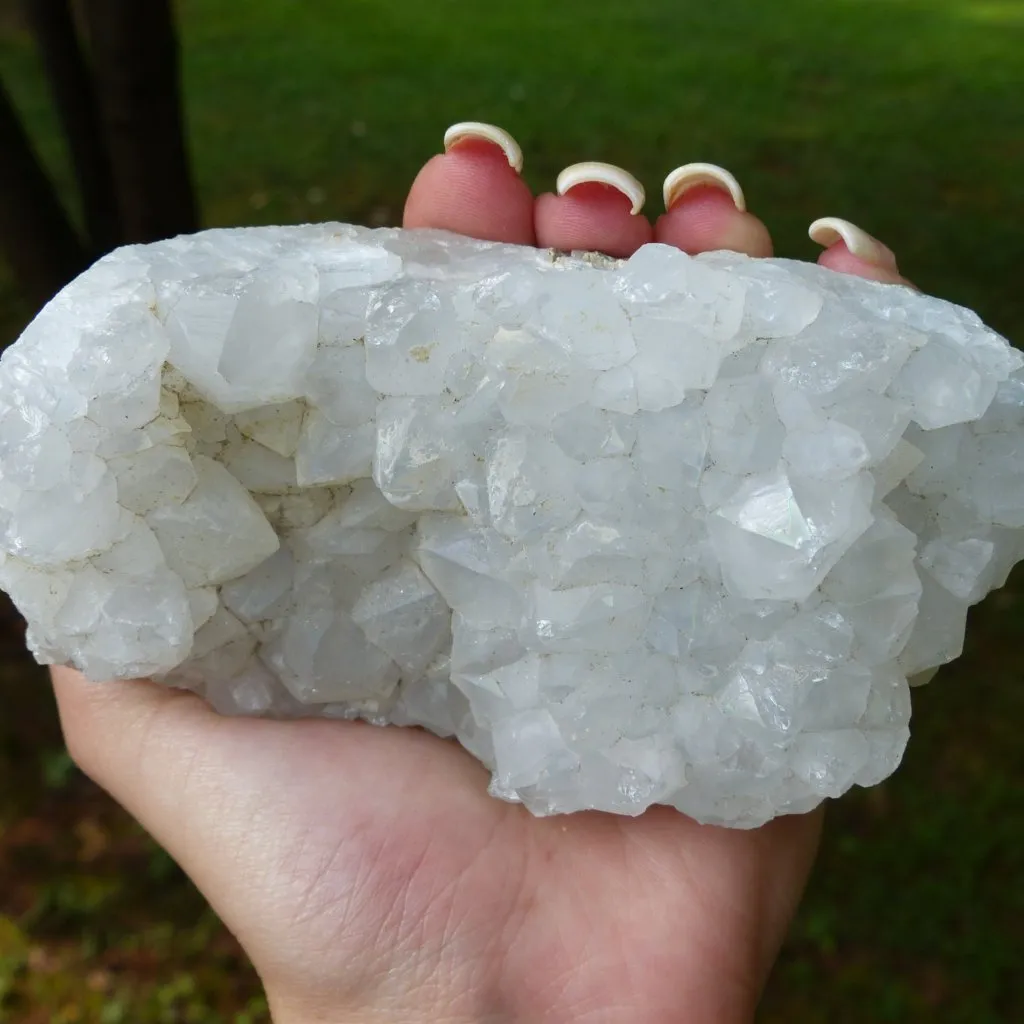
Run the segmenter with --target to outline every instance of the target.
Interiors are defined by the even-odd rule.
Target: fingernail
[[[832,217],[818,218],[809,228],[809,238],[827,249],[839,241],[843,241],[850,253],[873,266],[894,271],[898,269],[895,257],[889,248],[862,229],[848,221]]]
[[[714,164],[696,162],[681,166],[669,173],[664,182],[663,193],[665,209],[669,210],[686,191],[698,186],[712,186],[728,192],[738,210],[742,212],[746,210],[746,205],[744,193],[736,178],[728,171]]]
[[[588,161],[575,164],[565,168],[558,176],[556,183],[557,194],[561,196],[574,187],[587,183],[598,183],[615,188],[630,200],[632,216],[641,212],[645,201],[645,191],[642,184],[630,173],[617,166],[600,162]]]
[[[470,139],[477,139],[493,143],[502,149],[510,165],[517,173],[521,172],[523,164],[522,150],[516,140],[505,130],[497,126],[480,122],[460,122],[449,127],[444,134],[444,149],[446,153],[458,142]]]

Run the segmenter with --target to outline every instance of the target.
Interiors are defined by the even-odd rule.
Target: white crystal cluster
[[[703,821],[749,827],[888,776],[902,757],[910,710],[907,678],[958,656],[969,605],[1000,584],[1024,551],[1024,377],[1021,357],[968,311],[908,290],[840,276],[815,266],[719,253],[695,258],[652,244],[624,263],[471,241],[438,233],[323,226],[216,231],[113,253],[65,289],[5,354],[0,367],[0,580],[30,622],[30,645],[41,662],[74,664],[95,680],[149,675],[198,691],[223,713],[360,717],[452,734],[493,771],[492,792],[542,814],[593,807],[628,814],[665,802]]]

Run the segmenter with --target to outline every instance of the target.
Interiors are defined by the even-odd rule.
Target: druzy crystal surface
[[[1021,357],[968,311],[904,288],[858,280],[805,264],[720,253],[696,257],[652,244],[624,262],[471,241],[439,233],[318,226],[215,231],[112,253],[48,304],[0,363],[0,580],[29,621],[29,644],[41,662],[74,664],[95,680],[148,676],[200,692],[221,712],[246,715],[360,717],[451,734],[493,771],[492,792],[541,814],[595,807],[629,815],[663,802],[704,821],[748,827],[888,776],[908,741],[909,682],[960,654],[968,606],[999,585],[1024,553],[1024,377]]]

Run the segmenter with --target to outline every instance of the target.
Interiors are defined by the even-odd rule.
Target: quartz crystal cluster
[[[451,734],[493,771],[492,793],[542,814],[593,808],[634,815],[653,803],[670,804],[701,821],[748,827],[888,776],[908,740],[909,679],[958,656],[968,607],[998,585],[1024,553],[1024,376],[1021,356],[968,311],[904,288],[844,277],[812,265],[719,253],[696,257],[651,244],[625,262],[472,241],[444,234],[334,225],[214,231],[114,252],[64,289],[5,354],[0,367],[0,581],[29,621],[29,644],[41,662],[74,664],[95,680],[149,676],[199,692],[224,714],[357,717]]]

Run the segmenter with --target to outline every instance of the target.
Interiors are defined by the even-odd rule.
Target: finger
[[[407,228],[438,228],[481,239],[521,244],[534,244],[533,196],[519,174],[523,162],[520,148],[510,134],[495,126],[474,122],[467,122],[451,126],[445,136],[445,153],[434,157],[421,169],[410,190],[405,207],[403,225]]]
[[[52,673],[62,727],[73,761],[127,810],[168,850],[261,965],[272,964],[281,952],[265,929],[269,921],[284,919],[308,880],[303,878],[302,844],[311,839],[302,824],[319,820],[326,805],[344,816],[345,830],[367,845],[376,837],[397,835],[411,817],[431,815],[431,793],[445,792],[450,814],[449,832],[456,837],[462,822],[477,823],[481,806],[490,813],[485,771],[458,747],[416,730],[381,729],[360,723],[323,720],[273,721],[220,716],[196,696],[144,681],[90,683],[72,669],[54,668]],[[381,857],[354,844],[345,853],[357,861],[362,854]],[[388,853],[392,860],[407,855],[397,847]],[[404,864],[394,869],[395,877],[407,872]]]
[[[227,809],[217,791],[228,788],[223,764],[225,744],[232,744],[238,727],[253,724],[218,716],[196,695],[142,681],[91,683],[71,669],[56,667],[51,670],[61,724],[68,750],[77,765],[126,809],[189,870],[203,874],[203,852],[212,840],[224,844],[230,838],[224,833],[238,817]],[[239,795],[244,803],[246,776],[240,770],[237,782]],[[207,814],[216,806],[212,820]]]
[[[825,816],[825,804],[808,813],[776,818],[761,829],[766,849],[762,850],[751,868],[756,873],[758,869],[767,872],[760,877],[772,880],[761,887],[762,911],[762,927],[759,931],[761,964],[761,984],[765,982],[804,894],[820,845]]]
[[[245,800],[250,798],[265,808],[290,786],[290,771],[299,779],[314,777],[322,767],[330,776],[331,793],[338,802],[375,780],[386,786],[395,779],[384,768],[394,763],[396,739],[404,755],[418,761],[414,774],[422,778],[435,772],[425,764],[433,761],[455,789],[461,789],[459,775],[477,799],[483,791],[481,767],[460,748],[417,730],[380,729],[357,723],[308,718],[288,721],[222,716],[196,695],[146,681],[90,683],[77,671],[57,666],[51,670],[61,724],[68,749],[76,764],[144,824],[174,854],[187,854],[187,844],[218,839],[219,828],[227,826],[224,807],[212,808],[222,796],[238,803],[229,817],[251,822]],[[192,787],[202,790],[209,799],[187,798]],[[331,763],[317,765],[325,750]]]
[[[655,241],[675,246],[691,254],[719,250],[728,250],[756,257],[769,257],[773,250],[770,234],[761,220],[747,211],[743,191],[734,176],[724,169],[711,164],[693,163],[678,167],[666,177],[663,190],[666,213],[659,218],[655,226]]]
[[[197,696],[140,681],[93,684],[71,669],[56,667],[51,670],[61,724],[68,750],[76,764],[141,823],[173,855],[209,898],[223,889],[223,880],[217,876],[218,861],[207,854],[211,848],[232,849],[240,844],[238,822],[258,810],[245,797],[246,776],[239,772],[239,802],[244,804],[241,817],[227,805],[222,793],[227,789],[224,769],[217,756],[234,723],[218,718]],[[220,904],[215,909],[231,918],[230,908]]]
[[[848,221],[827,216],[815,221],[809,228],[809,238],[826,248],[817,260],[819,264],[835,271],[882,282],[909,284],[900,274],[895,256],[889,248],[862,229]]]
[[[537,197],[534,213],[537,245],[559,249],[595,251],[618,257],[627,257],[653,238],[651,224],[640,212],[644,202],[644,190],[639,181],[627,171],[610,164],[587,162],[566,167],[558,177],[555,194],[547,193]]]

